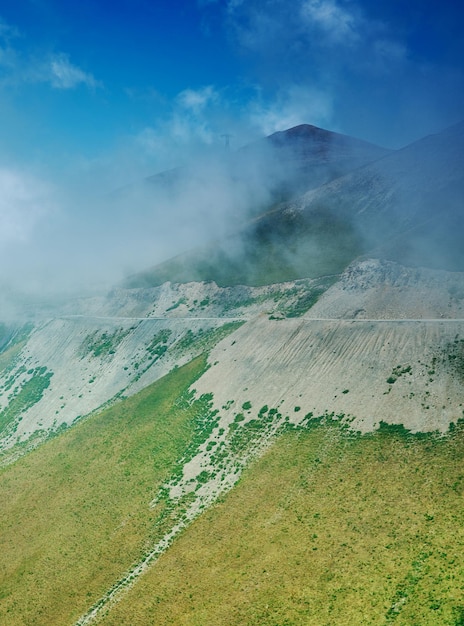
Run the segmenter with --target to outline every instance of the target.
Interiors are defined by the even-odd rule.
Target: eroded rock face
[[[325,292],[307,315],[312,318],[325,317],[339,318],[392,319],[464,318],[464,273],[406,267],[390,261],[370,259],[353,264],[343,273],[338,282]]]
[[[220,409],[233,399],[232,411],[249,401],[256,413],[264,406],[275,407],[294,424],[310,412],[315,417],[328,413],[347,419],[354,428],[364,431],[374,430],[381,421],[402,425],[413,431],[447,430],[450,423],[462,417],[462,379],[450,366],[447,355],[453,346],[457,336],[464,338],[464,321],[404,321],[294,320],[272,321],[261,318],[248,323],[213,349],[210,359],[214,364],[195,385],[199,392],[214,391],[215,408]]]
[[[327,412],[351,417],[356,428],[370,431],[381,421],[403,424],[412,430],[447,430],[450,423],[463,417],[462,373],[457,365],[464,362],[464,274],[404,267],[392,262],[372,259],[353,264],[301,319],[273,320],[263,316],[251,321],[212,350],[210,361],[215,364],[199,381],[198,387],[201,392],[213,391],[218,410],[232,400],[237,406],[249,400],[257,411],[264,405],[279,407],[280,412],[296,422],[308,412],[316,416]]]
[[[131,395],[168,373],[174,367],[182,365],[214,345],[223,332],[227,333],[233,326],[264,312],[271,315],[280,311],[281,317],[290,309],[297,310],[320,289],[318,281],[307,280],[255,288],[243,286],[220,288],[214,282],[178,284],[166,283],[160,287],[147,289],[119,289],[99,298],[90,298],[73,301],[55,310],[51,318],[43,318],[50,310],[38,311],[36,320],[26,326],[23,335],[3,334],[4,369],[0,373],[0,450],[25,441],[39,432],[44,436],[64,425],[68,426],[121,395]]]
[[[357,428],[372,429],[381,420],[402,423],[415,430],[430,429],[445,430],[458,416],[462,383],[449,368],[432,366],[464,331],[464,274],[403,266],[393,262],[369,259],[351,265],[325,293],[318,281],[297,281],[256,288],[242,286],[222,288],[213,283],[166,284],[152,289],[116,289],[103,298],[82,300],[67,306],[59,317],[34,323],[17,344],[6,334],[3,349],[9,360],[0,376],[0,413],[4,422],[1,443],[3,449],[25,441],[38,432],[49,433],[64,424],[68,425],[122,394],[132,394],[203,351],[212,349],[226,324],[241,322],[246,325],[214,349],[209,359],[213,366],[199,384],[204,393],[212,393],[219,408],[230,401],[258,405],[281,406],[294,420],[309,412],[317,415],[327,411],[352,415]],[[390,387],[386,382],[396,369],[411,367],[413,371]],[[438,371],[431,382],[425,372]],[[301,406],[301,414],[293,414],[293,407]]]

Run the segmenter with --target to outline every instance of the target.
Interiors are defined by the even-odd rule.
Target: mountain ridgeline
[[[358,256],[378,256],[411,265],[424,265],[439,269],[464,270],[464,254],[461,240],[464,224],[462,201],[464,193],[464,122],[437,134],[429,136],[400,150],[390,151],[351,138],[308,126],[301,126],[275,134],[259,143],[260,151],[254,144],[242,150],[245,161],[262,159],[263,152],[270,162],[270,178],[275,181],[271,203],[251,215],[222,239],[185,253],[128,279],[125,285],[130,287],[155,286],[169,280],[176,282],[211,280],[222,286],[237,284],[262,285],[267,283],[339,273]],[[280,175],[275,177],[276,162],[280,167]]]

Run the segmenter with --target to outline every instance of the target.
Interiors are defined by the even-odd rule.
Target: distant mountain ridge
[[[372,143],[308,124],[302,124],[283,131],[279,131],[239,148],[236,152],[229,152],[228,163],[232,177],[243,175],[243,167],[257,159],[273,161],[283,169],[279,178],[279,183],[292,187],[292,191],[312,188],[329,181],[355,168],[390,154],[392,151]],[[191,166],[184,166],[157,173],[146,178],[145,181],[150,184],[169,186],[177,184],[182,178],[191,174]]]
[[[365,166],[302,196],[292,207],[309,221],[323,208],[326,212],[353,224],[363,241],[363,246],[368,254],[392,259],[404,264],[422,265],[439,269],[464,270],[464,249],[462,245],[462,234],[464,230],[464,121],[439,133],[428,136],[374,163]]]
[[[285,183],[293,190],[280,195],[288,199],[276,203],[246,223],[236,232],[203,248],[193,250],[129,278],[125,286],[140,287],[155,286],[166,281],[187,282],[194,280],[215,280],[219,285],[238,284],[258,285],[340,272],[357,257],[365,255],[386,257],[402,263],[454,270],[464,270],[464,249],[461,243],[461,234],[464,230],[464,122],[444,131],[424,138],[398,151],[388,151],[365,142],[305,124],[276,134],[257,142],[259,146],[271,144],[281,158],[282,168],[292,163]],[[242,150],[246,156],[257,152],[258,146],[253,144]]]
[[[390,154],[391,150],[379,146],[350,136],[324,129],[308,124],[302,124],[282,131],[278,131],[266,137],[239,150],[239,155],[248,154],[253,157],[255,151],[262,147],[267,146],[277,161],[289,170],[288,183],[294,193],[305,191],[319,186],[337,178],[352,170]]]

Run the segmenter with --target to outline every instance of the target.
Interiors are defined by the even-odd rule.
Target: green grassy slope
[[[335,426],[326,425],[307,431],[291,432],[282,436],[260,460],[247,470],[237,487],[215,506],[198,519],[102,620],[103,626],[181,625],[185,626],[278,625],[332,626],[362,624],[409,626],[463,625],[464,621],[464,513],[462,505],[464,478],[462,463],[464,448],[464,429],[462,425],[445,439],[401,434],[401,428],[384,428],[372,435],[351,437]]]
[[[0,472],[0,623],[4,626],[23,625],[46,626],[70,624],[91,606],[163,533],[159,521],[163,504],[151,510],[149,504],[193,437],[198,404],[185,402],[188,387],[205,368],[205,359],[199,358],[147,388],[138,394],[87,420],[50,441]]]

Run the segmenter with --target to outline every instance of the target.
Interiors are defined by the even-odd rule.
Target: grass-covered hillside
[[[164,534],[163,505],[153,508],[148,507],[162,482],[168,478],[195,435],[197,415],[204,410],[201,401],[189,404],[187,389],[204,368],[204,360],[200,358],[169,375],[136,395],[93,417],[51,440],[15,463],[0,470],[0,623],[4,626],[61,626],[72,623]]]
[[[116,603],[105,604],[96,621],[106,626],[191,625],[326,625],[377,624],[462,626],[464,619],[464,570],[462,556],[464,546],[463,473],[464,431],[462,420],[446,436],[410,434],[402,428],[383,426],[374,434],[358,435],[327,418],[307,422],[305,427],[285,426],[266,453],[245,470],[237,486],[183,531],[170,548],[139,577],[121,586]],[[136,395],[62,434],[3,470],[0,476],[0,535],[1,539],[0,620],[1,625],[72,625],[131,571],[184,512],[181,507],[168,510],[162,499],[154,508],[149,505],[163,482],[176,472],[176,462],[187,454],[193,440],[200,445],[205,433],[206,400],[193,401],[187,389],[204,368],[204,359],[197,359]]]
[[[351,436],[336,426],[326,424],[307,430],[296,430],[283,435],[263,457],[246,471],[240,483],[222,501],[199,518],[101,621],[105,626],[183,625],[188,626],[272,625],[331,626],[361,624],[411,626],[462,625],[464,621],[464,514],[462,503],[464,492],[464,431],[462,424],[445,437],[407,435],[407,431],[384,426],[373,435]]]

